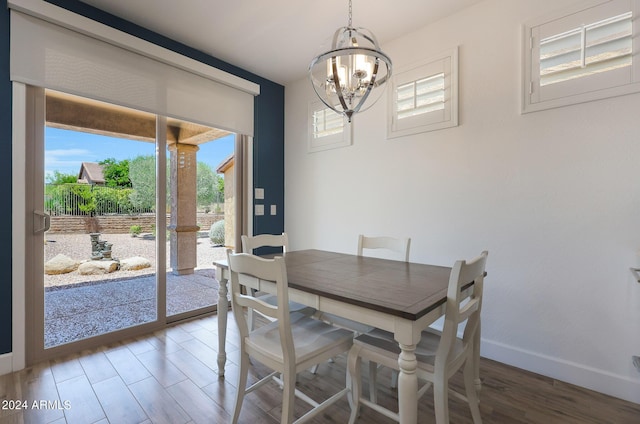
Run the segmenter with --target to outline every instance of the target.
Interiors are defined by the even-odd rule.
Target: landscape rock
[[[120,270],[128,270],[130,271],[139,270],[151,267],[151,263],[148,259],[138,256],[128,258],[121,260],[120,265]]]
[[[118,269],[118,262],[114,261],[88,261],[80,264],[78,268],[78,272],[82,275],[96,275],[112,273]]]
[[[74,271],[79,268],[80,262],[69,257],[63,254],[58,254],[44,264],[44,268],[45,274],[50,275],[56,275],[69,273]]]

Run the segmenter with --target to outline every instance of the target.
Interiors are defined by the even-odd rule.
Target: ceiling
[[[82,0],[86,3],[146,28],[275,82],[283,84],[303,78],[313,57],[329,48],[333,34],[337,28],[348,25],[348,0],[189,0],[185,1],[161,0]],[[420,28],[482,0],[392,0],[381,1],[353,0],[353,26],[367,28],[373,32],[381,45],[402,35]]]

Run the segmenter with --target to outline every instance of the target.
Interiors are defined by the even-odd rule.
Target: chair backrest
[[[280,336],[285,354],[293,352],[293,341],[291,333],[288,294],[288,284],[285,261],[283,257],[276,257],[272,259],[267,259],[246,253],[234,254],[231,250],[227,250],[227,255],[230,274],[232,309],[243,339],[249,335],[249,329],[244,313],[244,308],[252,308],[267,316],[278,320]],[[273,282],[276,286],[277,305],[270,304],[250,295],[243,294],[241,286],[246,285],[248,280],[256,279]]]
[[[464,352],[470,349],[473,344],[473,339],[480,326],[480,317],[482,302],[484,276],[488,252],[484,250],[481,255],[468,262],[463,260],[457,261],[452,268],[448,288],[445,315],[445,320],[440,343],[436,354],[435,367],[444,367],[450,360],[449,356],[453,353],[453,347],[456,341],[459,325],[466,321],[462,340]],[[473,294],[468,298],[462,295],[461,289],[473,281]]]
[[[362,257],[364,249],[386,249],[394,252],[406,262],[409,262],[410,246],[411,238],[395,238],[383,236],[379,237],[369,237],[359,234],[357,255]]]
[[[282,247],[282,253],[285,254],[288,249],[288,238],[287,234],[283,232],[281,235],[264,234],[253,236],[241,235],[242,245],[242,251],[245,253],[254,253],[253,250],[262,247]]]

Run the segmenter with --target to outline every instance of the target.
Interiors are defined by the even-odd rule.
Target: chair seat
[[[401,350],[398,344],[393,338],[393,334],[380,329],[376,329],[368,333],[360,335],[354,339],[354,344],[363,345],[366,349],[375,354],[392,360],[396,362]],[[433,372],[436,352],[440,343],[441,333],[433,329],[428,329],[422,332],[420,341],[416,347],[415,353],[418,364],[418,368],[429,372]],[[454,343],[452,357],[456,357],[463,352],[463,344],[462,340],[458,338]],[[394,368],[399,369],[396,365]]]
[[[289,301],[289,311],[293,313],[294,312],[298,312],[308,316],[309,315],[313,315],[316,311],[316,309],[300,303]],[[277,306],[277,297],[276,295],[264,292],[257,292],[255,297],[273,306]]]
[[[302,364],[312,358],[317,358],[327,351],[328,358],[335,354],[336,348],[342,346],[342,351],[347,351],[351,345],[353,340],[352,332],[334,327],[321,321],[314,319],[300,313],[292,313],[290,317],[291,329],[295,351],[296,364]],[[265,357],[275,362],[284,362],[278,322],[271,322],[250,333],[247,340],[247,349],[251,352]]]

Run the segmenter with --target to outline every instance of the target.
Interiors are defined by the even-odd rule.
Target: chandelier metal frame
[[[309,75],[316,94],[325,105],[336,112],[346,116],[351,123],[353,114],[367,109],[375,103],[384,89],[383,85],[390,79],[392,71],[392,61],[386,54],[381,51],[377,40],[374,34],[365,28],[355,28],[352,24],[352,0],[349,0],[349,8],[348,25],[337,29],[333,36],[332,45],[330,50],[315,57],[309,67]],[[377,95],[371,96],[375,90]]]

